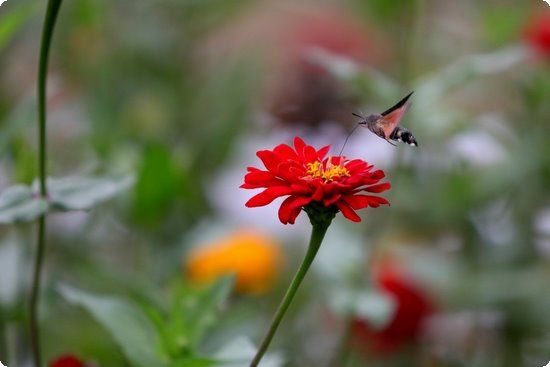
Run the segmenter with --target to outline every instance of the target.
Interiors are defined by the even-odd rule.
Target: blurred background
[[[392,146],[361,128],[351,137],[343,154],[364,159],[385,171],[393,189],[385,193],[392,206],[363,212],[360,225],[337,217],[306,280],[272,344],[266,366],[534,366],[544,366],[550,359],[550,86],[550,7],[542,1],[360,0],[331,1],[241,0],[76,0],[63,2],[52,48],[48,90],[48,171],[52,177],[91,175],[134,176],[134,186],[94,210],[48,215],[48,240],[41,314],[44,354],[49,361],[70,354],[92,366],[140,366],[139,353],[149,349],[165,366],[210,366],[209,358],[257,346],[306,248],[310,225],[303,214],[295,226],[284,226],[277,220],[277,202],[265,208],[245,209],[244,203],[253,193],[239,188],[247,166],[259,165],[254,152],[288,142],[297,134],[314,146],[332,144],[335,155],[357,120],[351,114],[382,112],[414,89],[413,104],[403,122],[418,139],[420,147]],[[45,1],[10,0],[0,8],[0,190],[17,183],[31,184],[37,175],[36,72]],[[24,366],[28,356],[26,306],[36,229],[32,223],[0,227],[0,359],[10,366]],[[105,305],[120,305],[124,318]]]

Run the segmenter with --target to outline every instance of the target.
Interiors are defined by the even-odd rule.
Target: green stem
[[[45,215],[42,215],[39,219],[37,252],[35,259],[31,293],[29,303],[29,330],[30,336],[32,357],[34,362],[35,367],[41,367],[41,360],[40,341],[37,310],[40,287],[41,270],[42,266],[45,243]]]
[[[38,72],[38,87],[37,91],[38,97],[38,111],[39,133],[39,169],[40,193],[43,197],[47,196],[46,178],[46,163],[47,159],[46,150],[46,93],[47,73],[50,47],[55,24],[62,0],[49,0],[47,8],[42,33]]]
[[[46,183],[46,165],[47,161],[46,140],[46,95],[47,73],[50,47],[53,33],[62,0],[49,0],[47,6],[43,28],[42,35],[38,69],[38,81],[37,86],[39,137],[38,139],[39,147],[39,168],[40,196],[46,198],[48,194]],[[29,303],[29,327],[32,355],[35,367],[41,367],[41,359],[39,329],[38,324],[37,309],[40,290],[41,274],[45,244],[45,235],[46,215],[44,214],[39,219],[37,246],[31,292]]]
[[[284,296],[278,308],[266,335],[263,340],[257,353],[249,366],[254,367],[258,365],[265,353],[277,329],[292,301],[297,291],[312,263],[320,247],[326,232],[330,224],[330,220],[329,222],[324,222],[313,224],[312,232],[308,249],[304,258],[298,270]]]

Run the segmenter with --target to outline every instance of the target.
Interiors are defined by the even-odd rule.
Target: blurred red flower
[[[308,15],[299,17],[289,24],[286,35],[286,40],[282,42],[288,54],[286,56],[290,63],[300,65],[311,71],[326,72],[323,68],[313,65],[308,56],[312,49],[321,49],[332,54],[347,58],[357,62],[365,62],[372,55],[374,47],[372,40],[367,36],[373,33],[351,15],[336,9],[327,8]]]
[[[287,29],[282,32],[281,53],[281,69],[275,80],[269,101],[269,110],[279,122],[289,124],[303,124],[315,127],[327,121],[338,122],[349,119],[349,111],[356,108],[358,101],[352,90],[328,72],[326,68],[312,59],[313,52],[318,51],[359,63],[375,59],[374,55],[378,49],[369,36],[372,32],[351,15],[336,8],[328,7],[287,20]]]
[[[84,363],[74,356],[72,355],[63,355],[56,359],[50,363],[50,367],[85,367]]]
[[[394,262],[385,261],[376,269],[375,281],[382,291],[386,292],[393,297],[396,303],[396,309],[393,319],[382,330],[374,330],[367,321],[360,319],[354,319],[352,326],[353,344],[358,349],[381,355],[392,353],[406,345],[417,341],[420,336],[424,322],[435,310],[432,299],[424,289],[414,281]]]
[[[550,11],[545,11],[542,15],[538,15],[532,18],[525,32],[525,36],[528,43],[539,53],[545,57],[550,58]]]
[[[348,160],[343,156],[325,157],[329,150],[330,146],[326,146],[318,150],[308,145],[297,136],[294,140],[294,148],[284,144],[279,145],[272,150],[262,150],[257,152],[257,156],[261,159],[267,170],[263,170],[253,167],[247,167],[248,172],[244,178],[244,183],[241,188],[250,189],[265,188],[265,190],[251,198],[246,204],[247,207],[254,207],[265,206],[278,197],[288,196],[283,202],[279,210],[279,219],[284,224],[293,224],[303,208],[311,204],[316,203],[326,208],[332,207],[340,211],[347,219],[357,222],[361,220],[355,211],[367,207],[377,207],[383,204],[388,204],[387,200],[378,196],[359,194],[362,192],[379,193],[390,189],[390,183],[377,183],[386,175],[380,170],[373,170],[373,166],[360,159]]]

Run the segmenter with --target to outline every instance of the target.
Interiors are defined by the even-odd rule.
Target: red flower
[[[285,55],[293,64],[302,66],[307,70],[325,74],[325,69],[310,63],[308,55],[312,49],[318,49],[359,62],[364,62],[368,59],[374,59],[373,54],[380,53],[371,38],[372,32],[351,15],[336,8],[329,7],[316,12],[307,13],[299,16],[292,21],[288,22],[286,32],[282,32],[286,38],[283,43]]]
[[[79,360],[79,359],[72,355],[63,355],[50,363],[50,367],[85,367],[84,363]]]
[[[349,110],[357,109],[358,101],[355,94],[347,85],[331,74],[327,68],[312,59],[313,50],[320,51],[362,63],[378,57],[373,57],[380,48],[366,36],[372,33],[352,16],[333,7],[321,8],[316,11],[288,16],[285,29],[281,33],[283,38],[280,49],[276,58],[281,58],[278,73],[274,76],[267,107],[279,123],[291,125],[300,124],[316,127],[328,121],[335,122],[349,120]]]
[[[550,58],[550,12],[547,11],[542,15],[537,16],[530,21],[530,24],[525,33],[526,39],[535,50],[542,55],[546,57]]]
[[[261,150],[256,153],[267,169],[266,171],[253,167],[248,167],[248,172],[244,178],[244,183],[241,188],[250,189],[265,188],[265,190],[251,198],[246,204],[247,207],[254,207],[265,206],[278,197],[288,196],[283,202],[279,210],[279,219],[284,224],[293,224],[303,208],[317,202],[321,207],[338,209],[349,220],[358,222],[362,219],[354,211],[367,207],[377,207],[382,204],[388,204],[387,200],[378,196],[360,194],[363,192],[378,193],[388,190],[391,183],[377,183],[386,175],[380,170],[372,170],[373,166],[360,159],[348,160],[344,156],[325,157],[329,150],[330,146],[326,146],[318,150],[306,144],[298,136],[294,140],[294,149],[286,144],[279,145],[272,150]]]
[[[358,319],[354,320],[352,325],[353,339],[355,346],[364,350],[366,346],[370,346],[367,350],[380,354],[388,354],[396,351],[401,347],[417,340],[421,333],[423,323],[434,311],[433,301],[422,288],[408,277],[401,269],[391,262],[385,262],[381,266],[375,280],[380,288],[391,295],[396,301],[396,309],[394,317],[386,327],[381,330],[373,330],[366,320]]]

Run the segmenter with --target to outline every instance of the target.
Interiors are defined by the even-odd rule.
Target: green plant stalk
[[[29,330],[31,350],[33,360],[35,367],[41,366],[40,335],[39,331],[37,310],[40,287],[41,271],[43,260],[45,241],[45,215],[43,215],[39,218],[38,227],[38,239],[37,252],[35,256],[31,293],[29,301]]]
[[[250,365],[250,367],[256,367],[262,359],[274,336],[278,327],[291,303],[298,289],[310,267],[321,245],[323,239],[330,224],[330,221],[326,222],[313,223],[312,231],[309,246],[305,256],[300,266],[284,296],[277,310],[269,328],[255,356]]]
[[[43,27],[39,60],[38,71],[37,96],[38,100],[38,118],[39,132],[38,136],[39,150],[39,170],[40,196],[47,199],[46,170],[47,157],[46,142],[46,96],[47,74],[50,47],[54,29],[62,0],[49,0],[47,6]],[[37,249],[35,260],[29,304],[29,328],[32,356],[35,367],[41,367],[40,336],[37,311],[40,289],[42,264],[44,255],[45,239],[46,213],[39,218],[38,226]]]

